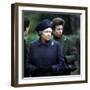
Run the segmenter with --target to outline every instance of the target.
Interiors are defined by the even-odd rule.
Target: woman
[[[61,75],[63,71],[65,68],[64,58],[63,56],[62,49],[60,47],[59,43],[55,42],[56,41],[51,40],[52,35],[51,22],[50,20],[46,19],[42,21],[37,25],[36,30],[40,37],[39,40],[32,42],[29,47],[29,51],[27,57],[27,68],[30,75],[31,76],[44,76],[57,75]]]

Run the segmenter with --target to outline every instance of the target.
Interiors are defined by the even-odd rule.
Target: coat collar
[[[50,46],[51,45],[51,41],[53,40],[46,41],[45,43],[42,43],[40,39],[39,39],[37,43],[38,46]]]

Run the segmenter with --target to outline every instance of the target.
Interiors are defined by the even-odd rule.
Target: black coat
[[[29,49],[29,51],[27,57],[27,68],[29,72],[30,75],[33,76],[38,76],[53,75],[60,75],[65,68],[66,68],[64,60],[64,55],[61,48],[60,49],[60,44],[54,41],[49,41],[44,44],[41,43],[40,40],[38,40],[30,44]]]
[[[27,64],[27,60],[26,62],[27,58],[27,47],[25,39],[24,40],[24,64],[23,62],[24,68],[24,77],[28,77],[29,76],[28,71],[26,66]]]
[[[58,39],[54,37],[54,39],[60,43],[64,53],[65,64],[66,63],[68,68],[64,73],[64,75],[69,75],[69,74],[77,69],[77,65],[76,67],[75,63],[77,60],[77,54],[78,56],[77,50],[74,44],[73,45],[74,40],[73,42],[69,37],[63,35],[60,39]]]

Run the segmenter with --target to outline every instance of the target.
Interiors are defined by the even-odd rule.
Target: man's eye
[[[62,29],[56,29],[59,30],[64,30]]]

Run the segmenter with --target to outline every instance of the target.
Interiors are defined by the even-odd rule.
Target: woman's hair
[[[51,23],[51,26],[54,31],[56,29],[54,28],[58,25],[63,25],[63,27],[65,23],[64,19],[63,19],[59,17],[55,18],[54,18]]]
[[[24,32],[26,29],[26,27],[28,27],[30,23],[29,19],[25,17],[24,20]]]

